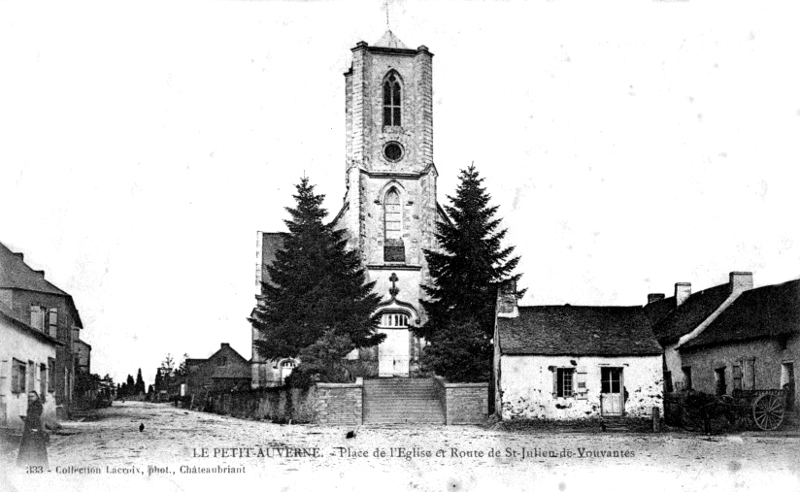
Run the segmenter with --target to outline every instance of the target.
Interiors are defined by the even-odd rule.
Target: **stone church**
[[[437,222],[449,220],[437,200],[437,172],[433,158],[432,54],[425,45],[410,50],[390,30],[373,45],[361,41],[354,46],[351,68],[345,73],[346,141],[345,175],[346,189],[342,207],[334,219],[339,228],[346,230],[350,248],[359,250],[370,281],[375,281],[375,292],[382,296],[379,332],[387,335],[385,341],[377,347],[352,352],[347,358],[361,361],[367,374],[374,377],[407,377],[414,374],[424,342],[413,336],[408,328],[426,322],[420,300],[425,294],[420,286],[431,282],[423,250],[438,248],[434,235]],[[252,383],[253,388],[280,385],[299,361],[291,359],[268,361],[258,355],[253,344]],[[279,233],[257,232],[256,296],[260,303],[261,281],[269,281],[267,268],[283,244]],[[253,329],[253,340],[259,337],[258,331]]]

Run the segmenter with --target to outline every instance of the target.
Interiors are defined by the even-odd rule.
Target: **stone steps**
[[[399,378],[390,379],[373,379],[364,381],[363,394],[363,423],[370,424],[424,423],[431,424],[445,424],[445,418],[435,381],[431,379]]]

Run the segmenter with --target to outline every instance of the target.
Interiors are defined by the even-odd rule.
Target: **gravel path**
[[[13,467],[13,452],[0,456],[0,491],[86,491],[125,490],[148,491],[243,490],[255,487],[259,490],[388,490],[449,491],[485,490],[500,491],[630,490],[643,491],[706,490],[751,490],[800,491],[800,436],[751,433],[733,436],[700,436],[683,433],[644,434],[509,432],[478,427],[396,426],[346,428],[309,425],[280,425],[188,411],[161,404],[118,403],[81,422],[66,422],[62,430],[53,434],[49,448],[50,472],[30,475]],[[353,439],[345,436],[354,430]]]

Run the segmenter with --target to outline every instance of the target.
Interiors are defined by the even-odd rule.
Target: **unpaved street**
[[[658,491],[663,490],[800,490],[800,438],[793,434],[746,433],[734,436],[699,436],[685,433],[645,434],[576,433],[514,433],[478,427],[366,427],[354,428],[271,424],[183,410],[162,404],[118,403],[81,422],[68,422],[52,437],[49,449],[50,471],[34,475],[13,467],[13,453],[3,454],[0,490],[43,490],[54,491],[129,490],[165,491],[192,490],[242,490],[253,487],[263,490],[426,490],[445,491],[488,490],[616,490]],[[356,432],[352,438],[345,437],[348,431]]]

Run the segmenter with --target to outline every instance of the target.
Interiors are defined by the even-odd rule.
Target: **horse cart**
[[[686,395],[684,400],[680,405],[680,422],[683,427],[689,430],[711,432],[723,429],[735,430],[758,429],[764,431],[778,430],[784,421],[786,396],[784,390],[734,390],[732,395],[711,395],[703,393],[692,392]]]

